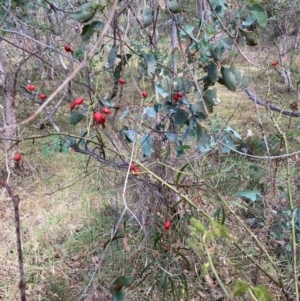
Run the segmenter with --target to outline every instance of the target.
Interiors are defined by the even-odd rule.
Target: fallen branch
[[[274,111],[276,111],[284,115],[295,117],[300,117],[300,112],[298,111],[288,111],[276,106],[272,104],[262,100],[256,97],[255,95],[250,89],[239,86],[240,88],[246,92],[249,98],[250,99],[260,105],[270,109]]]

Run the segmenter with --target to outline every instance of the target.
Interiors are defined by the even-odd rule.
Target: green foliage
[[[65,139],[59,135],[54,135],[49,138],[49,142],[43,147],[42,152],[44,157],[48,157],[51,153],[59,152],[66,153],[69,151],[69,144],[66,140],[67,138]]]
[[[76,111],[72,111],[70,117],[70,124],[75,125],[77,125],[84,117],[84,115]]]
[[[142,11],[142,15],[143,23],[142,23],[145,28],[152,24],[153,22],[153,14],[152,10],[147,9],[143,9]]]
[[[254,19],[257,20],[258,24],[262,27],[266,27],[268,18],[267,15],[266,11],[260,6],[258,5],[253,5],[249,7],[249,11],[250,10],[252,14]]]
[[[236,196],[240,197],[244,197],[249,199],[253,202],[255,202],[261,198],[261,196],[260,191],[256,188],[252,189],[254,190],[248,191],[240,191],[235,194]]]
[[[250,291],[252,293],[253,293],[257,300],[262,301],[272,301],[274,300],[271,294],[267,289],[265,286],[261,285],[255,287],[245,283],[239,280],[239,281],[236,282],[233,293],[233,296],[236,297],[240,296]]]
[[[125,299],[125,293],[124,288],[126,288],[132,285],[134,281],[133,277],[131,276],[117,276],[112,282],[110,286],[110,291],[112,295],[112,301],[124,301]]]
[[[101,32],[103,29],[104,25],[105,24],[100,21],[94,21],[89,24],[85,25],[84,26],[82,30],[81,36],[83,41],[86,42],[88,42],[91,37],[92,37],[95,32]]]

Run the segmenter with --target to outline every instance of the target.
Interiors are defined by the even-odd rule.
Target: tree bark
[[[18,150],[18,146],[11,147],[18,137],[18,128],[9,126],[17,124],[16,109],[16,100],[13,92],[8,80],[6,67],[7,65],[7,59],[6,55],[5,50],[2,45],[0,53],[0,88],[1,92],[0,97],[0,103],[4,112],[2,115],[4,119],[1,122],[4,129],[1,133],[1,136],[4,136],[5,140],[4,140],[5,152],[7,152],[8,160],[7,160],[9,168],[16,168],[16,161],[12,160],[13,156]],[[6,140],[7,139],[13,139],[11,140]]]

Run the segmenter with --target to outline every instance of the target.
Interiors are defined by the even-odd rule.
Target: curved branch
[[[275,111],[281,113],[281,114],[293,117],[300,117],[300,112],[298,111],[288,111],[274,105],[260,99],[255,96],[255,95],[250,89],[246,88],[243,87],[239,85],[240,88],[245,91],[249,98],[250,99],[260,105],[270,109],[273,111]]]

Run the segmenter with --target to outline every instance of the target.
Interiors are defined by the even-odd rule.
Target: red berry
[[[34,91],[35,90],[35,86],[31,84],[30,83],[27,87],[29,91]]]
[[[46,95],[42,93],[42,94],[39,95],[39,97],[41,100],[45,100],[47,96]]]
[[[145,98],[147,98],[148,94],[146,91],[143,91],[142,93],[142,97]]]
[[[173,97],[174,101],[177,102],[179,98],[178,94],[174,94]]]
[[[278,64],[278,61],[274,61],[270,64],[274,67]]]
[[[105,115],[98,111],[94,113],[93,117],[94,121],[103,125],[105,124],[106,119]]]
[[[78,98],[74,100],[74,102],[75,106],[82,105],[84,100],[84,98]]]
[[[140,173],[140,171],[138,167],[134,167],[133,172],[135,174],[136,174]]]
[[[76,106],[77,105],[73,102],[71,103],[70,104],[70,110],[72,111]]]
[[[136,167],[134,163],[131,163],[129,168],[131,172],[132,171],[136,168]]]
[[[166,220],[168,221],[165,221],[164,226],[165,230],[168,231],[170,229],[171,225],[171,221],[170,220]]]
[[[177,96],[180,98],[184,97],[183,96],[183,93],[181,92],[177,92]]]
[[[123,85],[123,84],[127,84],[126,83],[125,79],[121,78],[119,79],[119,83]]]
[[[17,153],[15,154],[13,159],[18,162],[19,161],[21,160],[21,154],[19,153]]]
[[[103,108],[103,110],[102,110],[104,114],[110,114],[111,112],[109,108]]]
[[[71,47],[72,46],[66,45],[65,44],[64,48],[66,52],[70,52],[73,53],[73,51]]]

